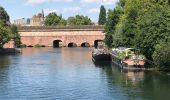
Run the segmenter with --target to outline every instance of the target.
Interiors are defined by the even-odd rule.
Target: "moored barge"
[[[108,50],[108,48],[107,50],[104,44],[104,42],[99,42],[97,47],[93,49],[92,54],[92,60],[95,61],[110,61],[111,60],[110,53]]]
[[[109,51],[108,53],[105,49],[94,49],[92,53],[92,60],[95,61],[109,61],[111,59],[110,55]]]
[[[128,70],[143,70],[145,69],[144,65],[145,67],[145,59],[144,55],[140,54],[139,55],[139,50],[134,49],[132,48],[128,48],[121,47],[117,48],[113,48],[110,54],[111,56],[112,62],[120,67],[120,68]]]

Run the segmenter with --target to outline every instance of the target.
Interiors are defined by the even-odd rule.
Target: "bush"
[[[161,42],[155,46],[155,50],[153,54],[153,58],[154,62],[156,65],[158,69],[162,70],[166,70],[170,71],[170,42]]]
[[[37,44],[33,46],[36,48],[43,47],[45,47],[45,45],[44,45]]]
[[[22,44],[18,47],[22,48],[26,48],[28,46],[26,44]]]

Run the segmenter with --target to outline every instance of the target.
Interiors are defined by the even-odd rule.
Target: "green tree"
[[[163,41],[165,42],[161,42],[155,46],[155,50],[153,54],[153,58],[156,65],[159,70],[170,70],[170,41]]]
[[[104,6],[103,5],[100,7],[100,11],[98,23],[100,25],[104,25],[106,22],[106,10]]]
[[[69,17],[67,20],[67,25],[75,25],[75,17]]]
[[[10,28],[8,24],[9,20],[9,17],[7,13],[4,8],[0,6],[0,48],[2,48],[4,44],[8,42],[12,37],[12,33]]]
[[[16,47],[20,47],[21,41],[20,40],[20,36],[18,32],[17,26],[15,25],[11,25],[10,27],[13,35],[15,38],[15,45]]]
[[[106,39],[107,39],[107,34],[112,35],[112,36],[111,40],[109,37],[106,42],[108,46],[107,42],[110,43],[110,41],[113,40],[112,46],[116,47],[120,46],[131,47],[141,49],[147,58],[154,61],[157,65],[166,68],[165,66],[169,65],[169,58],[167,58],[167,55],[169,55],[169,43],[165,42],[163,43],[159,41],[164,41],[169,39],[170,37],[170,11],[169,0],[121,0],[118,4],[119,7],[120,5],[123,11],[122,15],[119,16],[118,22],[114,24],[110,24],[106,23],[105,27]],[[114,12],[111,13],[113,14],[108,14],[108,16],[110,15],[114,16]],[[111,18],[107,17],[107,21]],[[161,48],[165,48],[165,50],[161,50]],[[164,56],[167,59],[163,59]],[[161,58],[162,59],[164,60],[162,62]],[[117,9],[116,7],[114,10]],[[112,23],[111,21],[108,22]],[[170,69],[169,66],[168,69]]]
[[[145,54],[147,58],[152,60],[152,55],[155,49],[154,47],[159,43],[159,41],[166,39],[170,34],[170,28],[169,30],[170,24],[170,7],[167,2],[166,0],[162,0],[154,1],[144,0],[142,3],[144,2],[145,4],[140,9],[140,15],[138,17],[138,22],[137,20],[138,28],[138,33],[136,35],[135,39],[135,43],[134,45],[139,48],[144,50],[144,54]],[[144,15],[146,16],[143,16]]]
[[[50,13],[46,16],[45,21],[45,25],[47,26],[51,26],[62,25],[66,25],[66,23],[65,19],[62,18],[62,15],[58,16],[55,12],[51,13]]]
[[[0,19],[3,23],[7,24],[9,21],[9,17],[7,13],[4,8],[0,6]]]
[[[93,24],[91,20],[91,19],[86,16],[81,15],[77,15],[74,17],[69,17],[67,21],[67,24],[70,25],[92,25]]]
[[[109,9],[108,12],[107,20],[105,26],[104,30],[105,34],[105,44],[109,47],[111,47],[113,42],[113,36],[115,32],[116,25],[118,24],[120,17],[123,13],[123,10],[121,6],[119,5],[113,10]]]
[[[0,21],[0,48],[3,48],[4,44],[6,43],[13,37],[10,27],[5,25],[4,22]]]

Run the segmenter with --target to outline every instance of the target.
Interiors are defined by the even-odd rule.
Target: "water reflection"
[[[134,86],[139,84],[139,82],[143,81],[144,77],[144,71],[135,72],[131,71],[127,71],[126,73],[125,71],[126,83],[127,84],[132,83],[130,84]]]
[[[117,95],[119,95],[117,98],[118,99],[124,99],[122,100],[128,99],[132,100],[136,99],[143,100],[143,99],[148,100],[169,100],[170,96],[169,94],[170,90],[170,76],[165,74],[160,74],[159,72],[145,71],[123,71],[113,64],[111,63],[102,62],[98,63],[93,63],[99,68],[101,68],[105,70],[107,77],[108,80],[107,81],[109,87],[110,92],[109,92],[114,98]],[[114,91],[118,88],[119,90],[119,94],[114,95],[116,94],[115,93]],[[120,96],[121,91],[123,95],[121,95]],[[110,68],[111,66],[111,70]]]
[[[123,71],[121,70],[110,62],[92,62],[91,55],[91,48],[25,48],[21,55],[4,56],[0,56],[0,99],[4,100],[13,99],[19,100],[20,99],[32,99],[39,100],[37,99],[52,100],[57,100],[55,99],[64,100],[111,100],[144,100],[161,100],[159,99],[168,100],[170,97],[169,93],[170,91],[170,76],[150,71]]]

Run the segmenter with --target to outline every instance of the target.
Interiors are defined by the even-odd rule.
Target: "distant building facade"
[[[18,26],[43,26],[44,24],[44,18],[45,20],[43,9],[42,12],[37,14],[38,15],[35,15],[31,18],[26,18],[18,19],[14,20],[14,24]]]
[[[38,14],[33,16],[30,21],[30,26],[43,26],[44,24],[44,20],[45,16],[44,18],[44,13],[42,9],[42,13],[38,13]]]
[[[18,19],[14,20],[14,24],[18,26],[29,26],[30,24],[30,19],[28,18],[21,18],[23,19]]]

